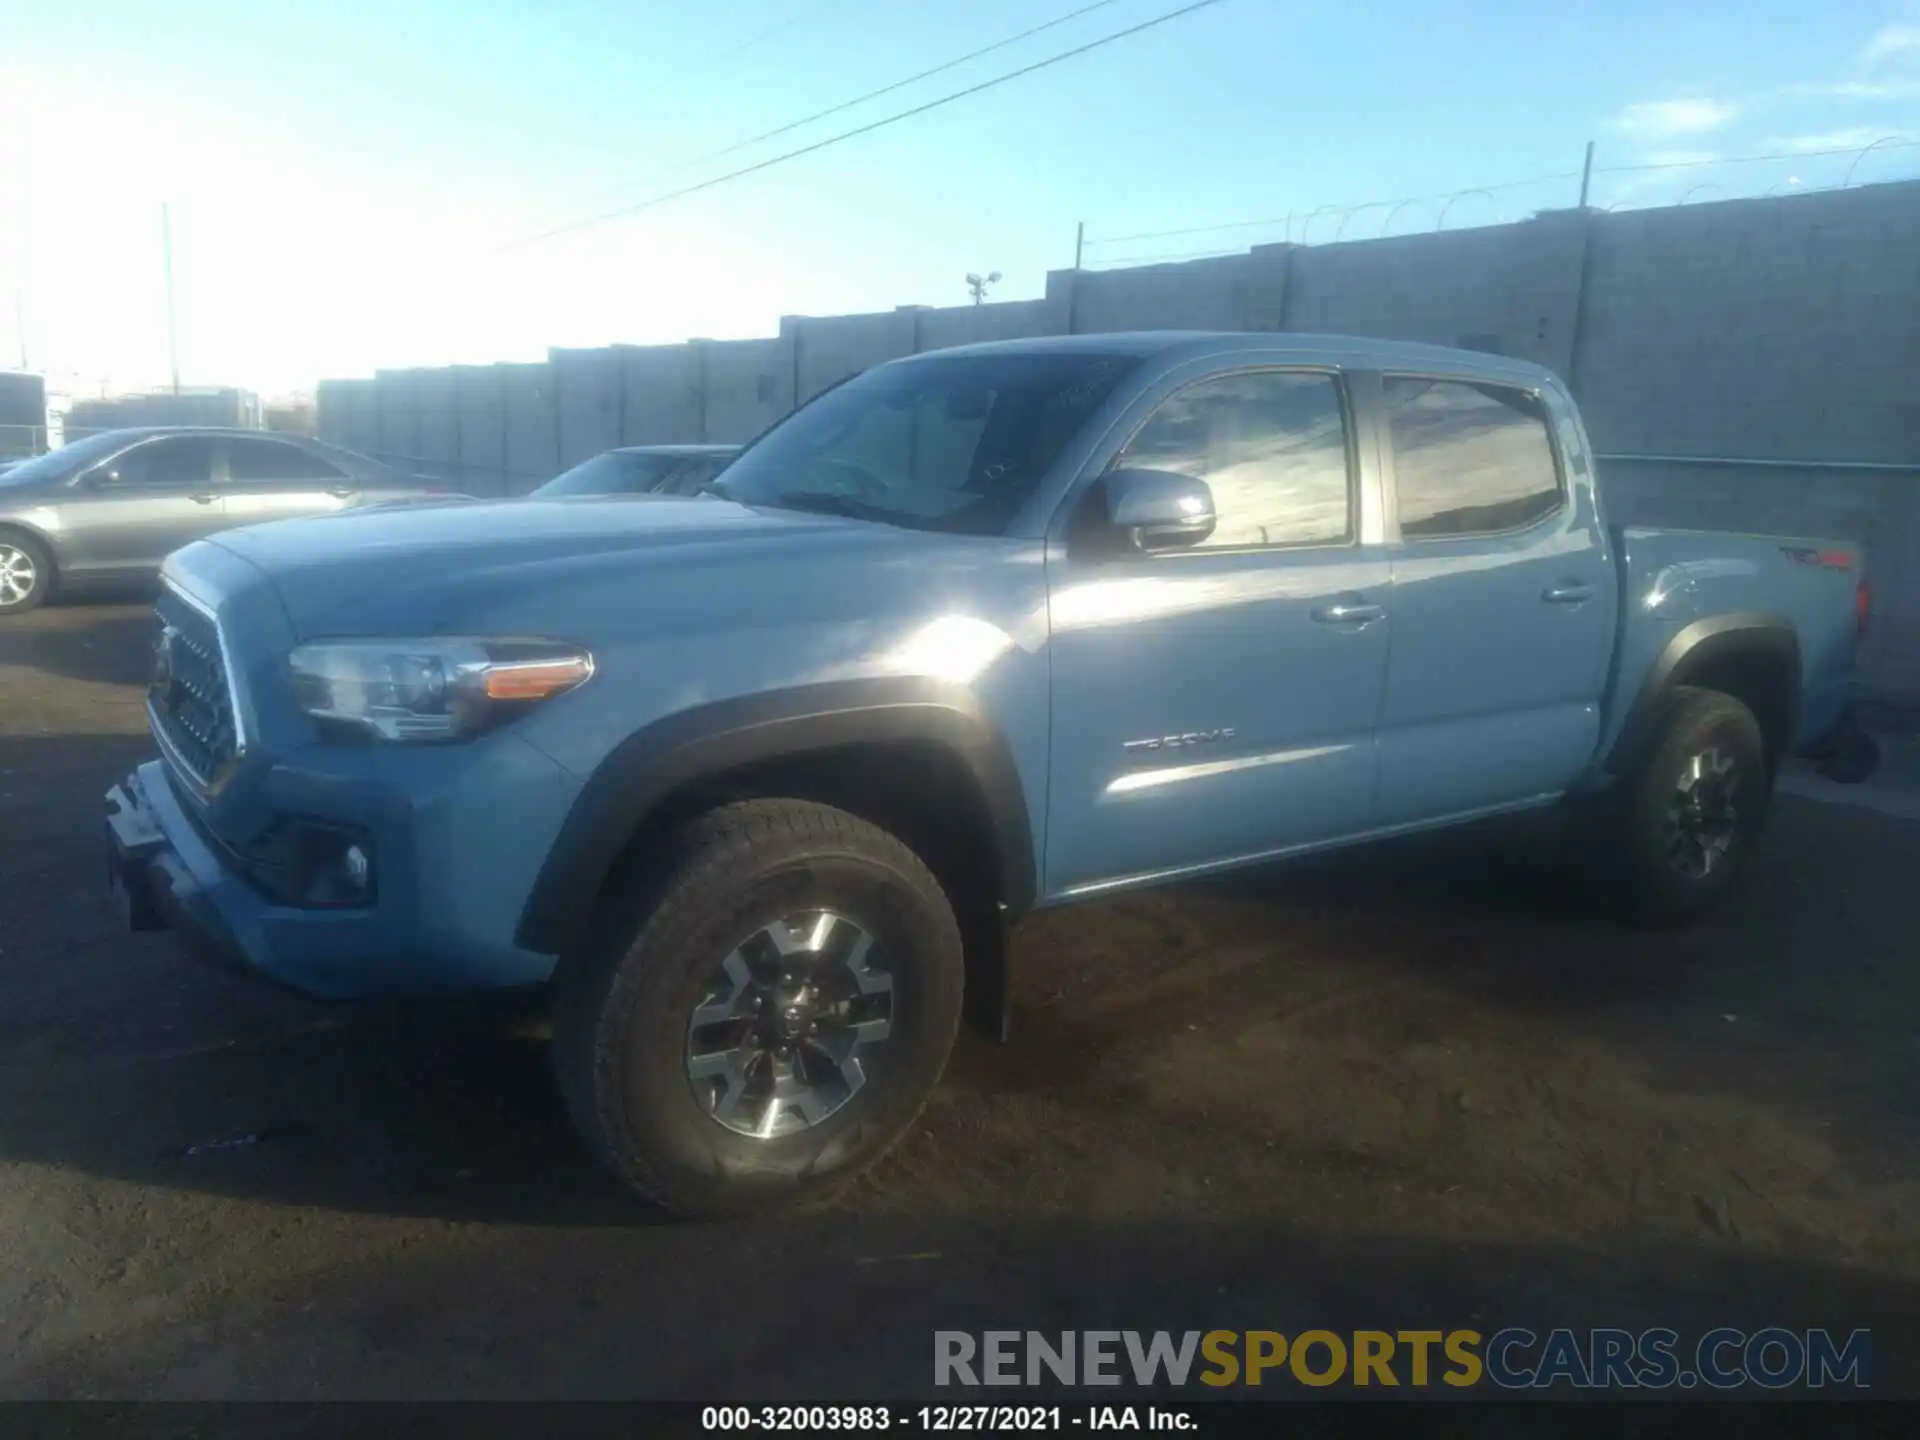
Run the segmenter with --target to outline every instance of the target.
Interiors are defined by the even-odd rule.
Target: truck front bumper
[[[537,857],[516,855],[512,805],[489,826],[465,806],[488,794],[485,783],[453,790],[453,799],[410,807],[383,785],[342,798],[339,777],[291,767],[274,777],[291,813],[363,826],[385,866],[374,899],[364,908],[310,907],[278,901],[244,871],[237,852],[215,835],[176,790],[162,760],[139,766],[105,794],[108,884],[131,930],[172,930],[195,957],[259,975],[311,995],[334,999],[475,992],[535,986],[549,977],[554,957],[527,953],[512,943],[515,910],[503,897],[525,888],[514,881]],[[488,761],[473,755],[471,778],[488,779]],[[449,842],[449,834],[467,836],[464,850]],[[503,763],[521,763],[515,751]]]
[[[136,931],[174,930],[190,953],[230,970],[249,970],[245,949],[226,923],[190,861],[171,842],[146,792],[149,781],[166,786],[155,762],[134,771],[105,795],[108,889],[129,929]],[[203,863],[212,853],[201,845]]]

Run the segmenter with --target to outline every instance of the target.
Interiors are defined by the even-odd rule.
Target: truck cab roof
[[[1534,387],[1552,380],[1551,371],[1532,362],[1481,351],[1412,342],[1286,331],[1230,332],[1168,330],[1037,337],[986,342],[940,350],[889,362],[899,364],[964,355],[1012,354],[1115,355],[1158,360],[1166,364],[1242,353],[1269,355],[1281,351],[1301,362],[1364,369],[1442,373]]]

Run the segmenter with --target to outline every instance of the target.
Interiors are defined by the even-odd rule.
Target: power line
[[[717,160],[868,102],[1027,39],[1120,1],[1096,0],[1066,14],[897,81],[764,132],[671,165],[663,173],[669,175]],[[714,58],[715,63],[742,52],[796,25],[805,12]],[[613,198],[624,186],[601,188],[595,192],[594,201]]]
[[[1095,0],[1065,14],[902,79],[772,129],[693,158],[673,167],[683,169],[723,157],[856,107],[1015,44],[1119,2],[1115,0]]]
[[[651,90],[648,96],[652,109],[640,113],[640,120],[659,118],[661,99],[679,94],[695,81],[705,79],[709,72],[794,28],[819,7],[817,1],[812,4],[802,4],[788,18],[761,29],[736,43],[692,60],[680,68],[668,82]],[[595,188],[590,196],[581,200],[582,204],[602,203],[625,191],[631,182],[621,182]]]
[[[506,250],[543,241],[621,218],[700,192],[915,117],[1090,52],[1120,40],[1219,4],[1223,0],[1194,0],[1190,4],[1024,66],[897,113],[698,183],[659,194],[637,203],[551,229],[501,247]]]

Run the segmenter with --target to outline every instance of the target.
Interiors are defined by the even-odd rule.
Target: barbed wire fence
[[[1566,188],[1599,179],[1604,190],[1620,192],[1609,203],[1588,205],[1599,212],[1687,203],[1709,194],[1724,199],[1821,192],[1850,188],[1860,182],[1861,165],[1878,152],[1920,150],[1920,139],[1903,132],[1884,135],[1864,146],[1584,167],[1449,191],[1366,200],[1259,218],[1107,236],[1083,232],[1077,244],[1082,268],[1094,270],[1219,258],[1246,254],[1252,246],[1271,243],[1320,244],[1442,231],[1463,205],[1482,218],[1488,205],[1496,211],[1491,223],[1506,223],[1542,209],[1574,208],[1580,198]],[[1776,181],[1764,190],[1735,192],[1717,179],[1690,185],[1674,200],[1671,192],[1636,182],[1669,174],[1770,164],[1806,167],[1830,161],[1839,178],[1831,183],[1808,183],[1796,174]],[[1191,242],[1167,249],[1118,249],[1169,241]],[[1431,222],[1421,229],[1395,223],[1416,216]],[[1360,218],[1368,212],[1382,212],[1376,229]],[[1246,241],[1227,248],[1224,236],[1244,233]],[[1606,184],[1613,177],[1629,177],[1625,183]],[[1209,245],[1200,237],[1223,237]]]

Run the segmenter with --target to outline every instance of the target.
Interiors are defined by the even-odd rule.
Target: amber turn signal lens
[[[518,701],[545,699],[578,685],[592,675],[592,661],[583,655],[561,659],[492,665],[484,673],[485,695],[491,700]]]

